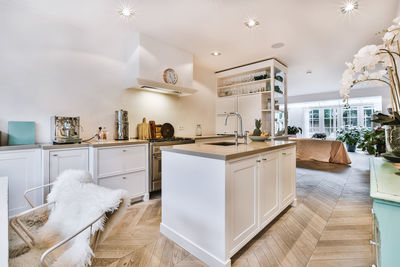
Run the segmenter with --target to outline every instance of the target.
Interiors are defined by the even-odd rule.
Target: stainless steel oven
[[[173,138],[171,139],[159,139],[149,140],[149,161],[150,165],[149,178],[149,191],[151,192],[156,191],[161,189],[162,172],[161,168],[162,164],[162,160],[161,147],[192,143],[196,142],[192,139],[180,138]]]

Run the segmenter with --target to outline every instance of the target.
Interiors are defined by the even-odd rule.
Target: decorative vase
[[[385,127],[385,133],[386,145],[386,149],[388,152],[392,152],[395,155],[400,157],[400,126],[392,125],[388,125],[386,126]]]
[[[347,151],[350,152],[355,152],[357,144],[350,144],[346,143]]]
[[[385,144],[380,144],[376,145],[376,150],[378,154],[381,154],[386,152],[386,148]]]

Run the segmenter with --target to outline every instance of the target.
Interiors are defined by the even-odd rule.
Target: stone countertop
[[[228,134],[222,134],[224,135],[220,134],[216,134],[214,135],[210,135],[194,136],[177,136],[180,138],[187,138],[195,140],[208,139],[221,138],[234,137],[234,135]]]
[[[393,202],[400,203],[400,181],[398,173],[400,171],[394,167],[393,163],[383,158],[379,157],[374,157],[370,159],[370,196],[375,199],[379,199]]]
[[[97,148],[98,147],[102,147],[119,146],[130,145],[143,144],[147,144],[148,142],[148,140],[130,139],[132,140],[122,140],[120,141],[114,140],[99,142],[93,141],[95,142],[91,142],[89,146]]]
[[[95,141],[78,143],[74,144],[50,144],[52,143],[44,144],[23,145],[9,146],[0,146],[0,152],[3,151],[21,150],[30,149],[41,149],[45,150],[58,149],[65,149],[85,147],[94,147],[96,148],[101,147],[120,146],[140,144],[145,144],[149,142],[146,140],[130,139],[132,140],[120,140],[122,141],[111,140],[100,142]]]
[[[3,151],[23,150],[30,149],[39,149],[41,148],[41,144],[33,144],[31,145],[23,145],[5,146],[0,146],[0,152]]]
[[[226,146],[213,145],[204,143],[184,144],[170,147],[161,147],[161,150],[171,152],[203,157],[221,160],[230,160],[265,152],[283,148],[288,147],[295,146],[297,142],[291,141],[269,141],[267,142],[251,142],[247,145],[241,143],[237,146],[234,145]]]

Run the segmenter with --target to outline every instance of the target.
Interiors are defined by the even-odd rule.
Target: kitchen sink
[[[221,142],[207,143],[209,145],[226,146],[230,146],[235,145],[235,142],[231,142],[223,141]]]

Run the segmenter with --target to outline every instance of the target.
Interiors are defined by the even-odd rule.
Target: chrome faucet
[[[237,112],[229,112],[231,113],[226,113],[225,124],[226,127],[228,119],[231,116],[237,116],[239,120],[239,131],[240,135],[239,136],[238,131],[234,131],[235,135],[235,141],[236,147],[238,144],[238,139],[239,137],[244,139],[244,144],[247,144],[248,131],[245,131],[245,135],[243,135],[242,119],[241,115]]]

